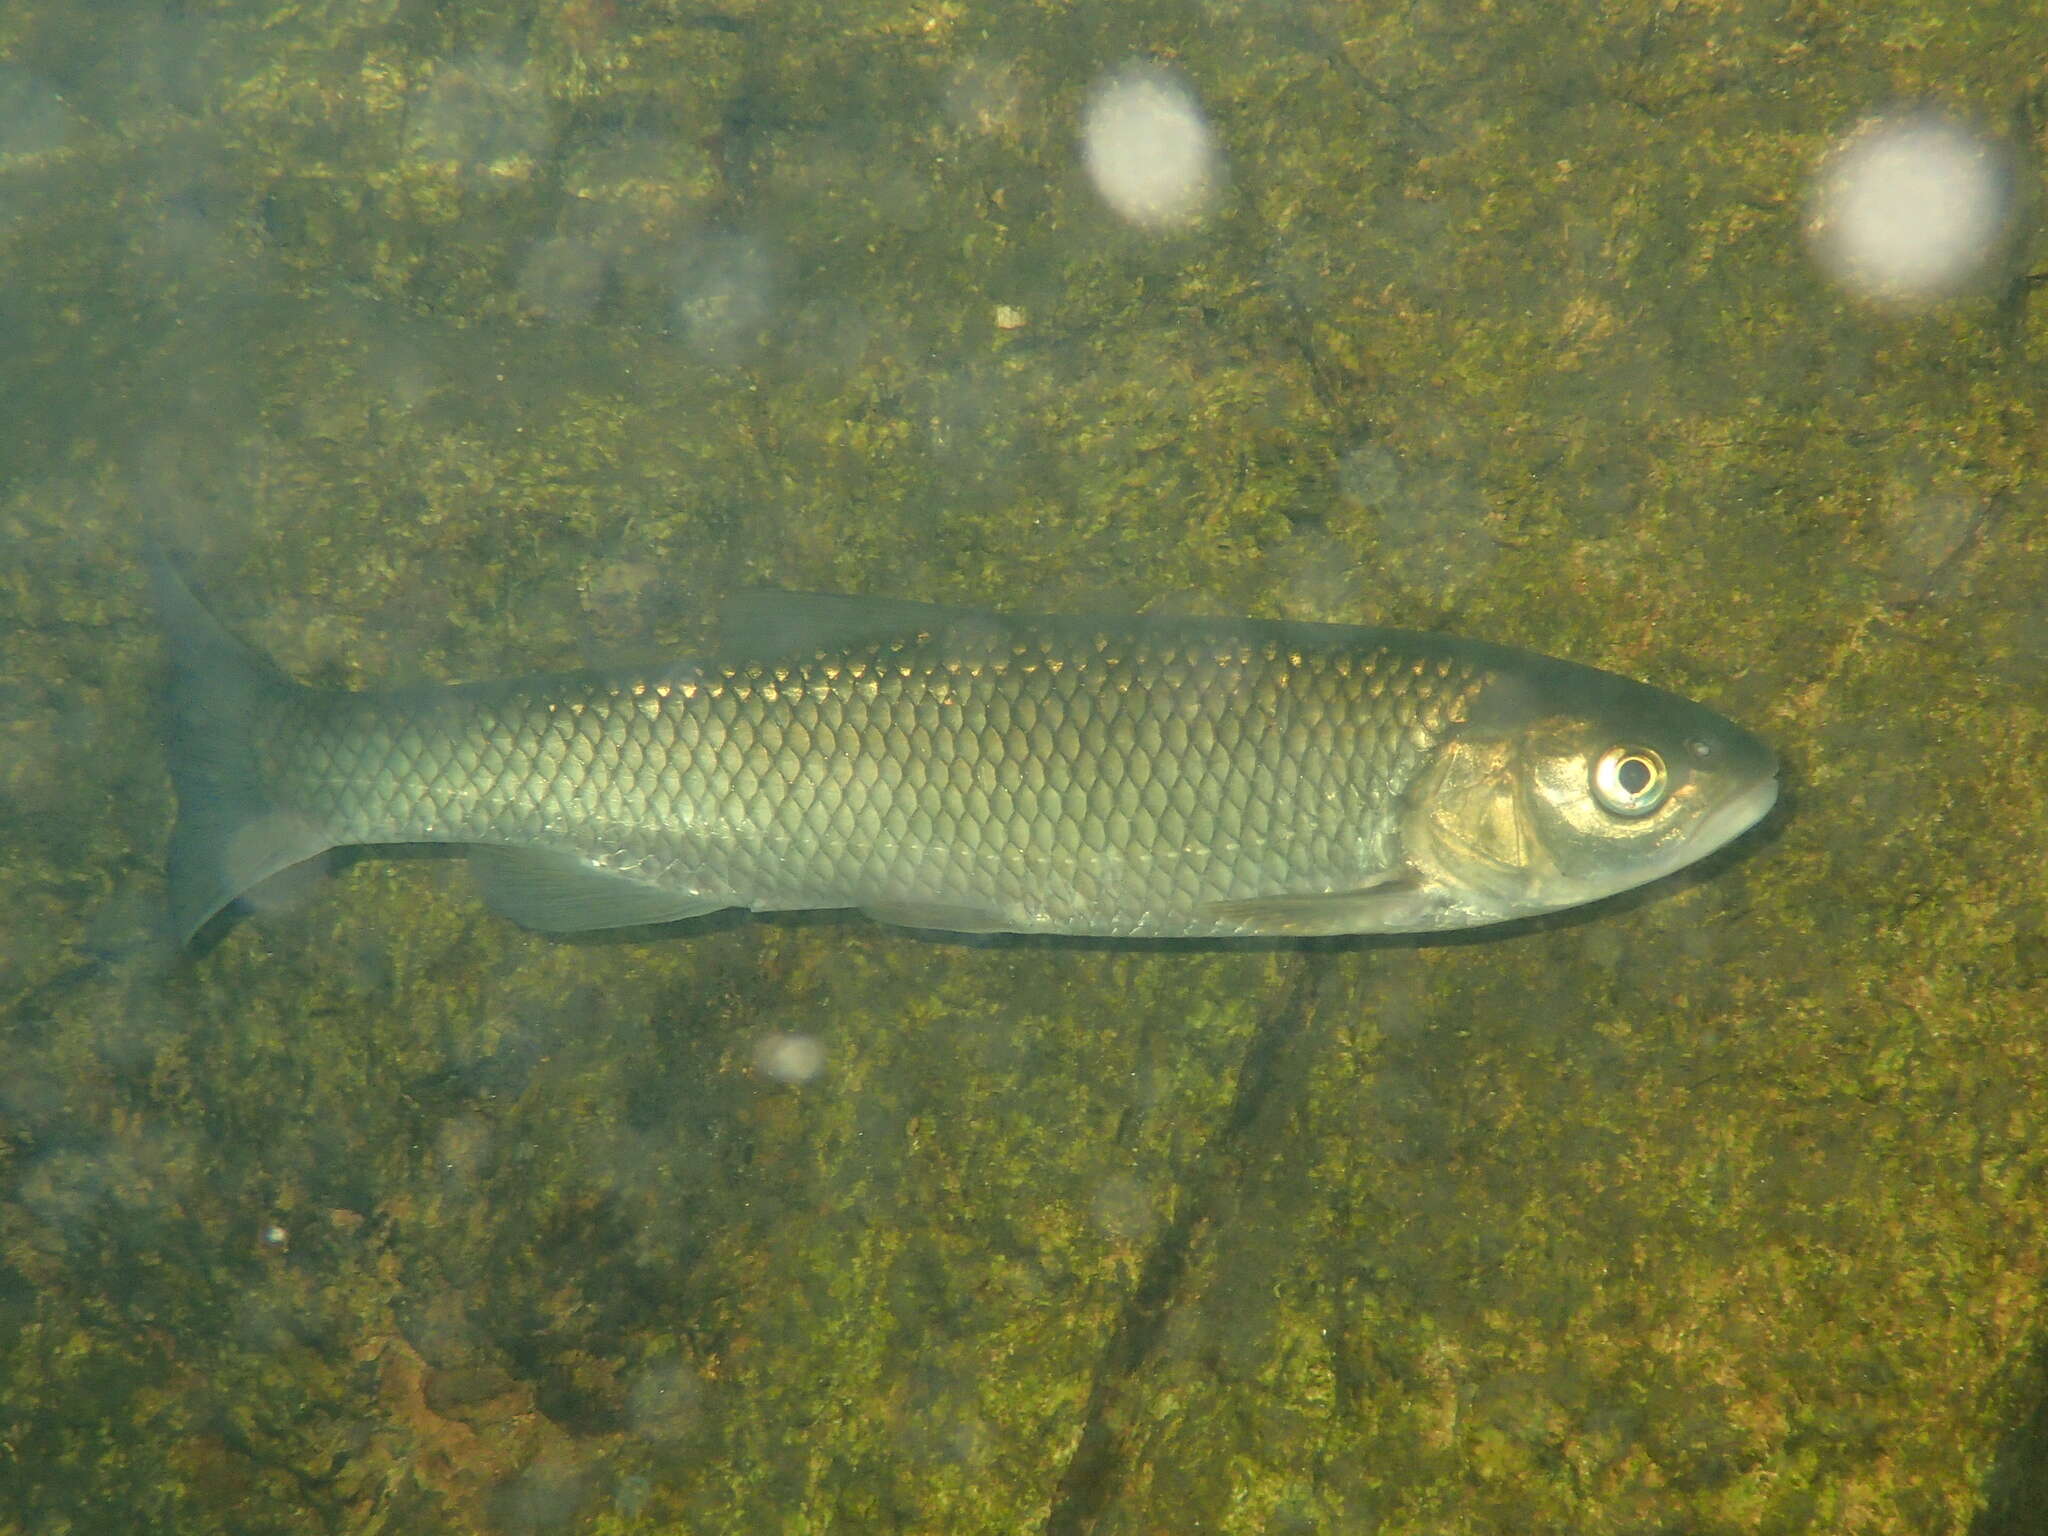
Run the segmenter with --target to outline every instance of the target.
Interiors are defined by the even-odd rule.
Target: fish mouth
[[[1698,856],[1731,842],[1757,824],[1775,805],[1779,792],[1779,784],[1775,770],[1769,777],[1762,779],[1720,805],[1703,818],[1690,839]]]

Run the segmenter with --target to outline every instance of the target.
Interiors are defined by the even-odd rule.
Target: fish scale
[[[1769,751],[1717,715],[1638,683],[1506,648],[1409,632],[1256,622],[1011,618],[914,605],[789,597],[760,600],[746,628],[766,651],[633,673],[544,675],[506,682],[340,694],[298,687],[223,633],[172,573],[159,573],[159,597],[172,638],[172,757],[182,808],[172,856],[174,908],[188,935],[256,879],[331,845],[433,841],[469,845],[492,905],[530,926],[564,931],[681,918],[722,908],[858,907],[895,922],[957,930],[1172,936],[1445,928],[1522,914],[1456,891],[1431,860],[1480,853],[1471,877],[1496,883],[1504,802],[1496,795],[1462,831],[1443,809],[1486,794],[1483,758],[1511,705],[1516,729],[1618,709],[1732,742],[1754,771]]]
[[[720,905],[792,906],[921,903],[994,910],[1048,925],[1084,921],[1118,932],[1180,931],[1200,905],[1256,896],[1305,862],[1327,880],[1354,879],[1374,829],[1329,808],[1385,800],[1484,674],[1386,651],[1306,653],[1277,646],[1154,650],[1140,633],[1010,642],[999,654],[935,655],[929,634],[882,651],[642,678],[568,675],[519,684],[349,695],[301,694],[265,726],[258,741],[275,797],[321,823],[337,843],[428,841],[552,847]],[[1339,751],[1331,724],[1363,718],[1374,728],[1348,731]],[[1252,851],[1281,843],[1288,872]]]

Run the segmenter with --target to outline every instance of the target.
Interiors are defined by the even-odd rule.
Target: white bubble
[[[2010,163],[2000,146],[1949,118],[1930,112],[1868,120],[1836,147],[1819,170],[1810,193],[1806,234],[1814,257],[1833,280],[1860,295],[1884,302],[1914,305],[1950,296],[1971,287],[1998,253],[2013,219],[2015,198]]]
[[[823,1045],[812,1035],[778,1032],[763,1036],[756,1043],[753,1055],[755,1068],[765,1076],[784,1083],[802,1083],[813,1079],[822,1068],[824,1057]]]
[[[1190,89],[1173,73],[1157,65],[1137,64],[1127,66],[1091,91],[1082,127],[1084,165],[1097,191],[1119,215],[1148,230],[1184,227],[1199,221],[1215,200],[1220,172],[1212,131]]]

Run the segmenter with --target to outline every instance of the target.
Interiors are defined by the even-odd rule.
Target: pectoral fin
[[[1222,926],[1236,926],[1249,933],[1301,936],[1410,931],[1431,926],[1427,919],[1435,903],[1422,884],[1410,875],[1392,875],[1369,886],[1341,892],[1290,893],[1209,904],[1198,910],[1201,919]]]
[[[672,922],[699,916],[737,904],[732,898],[680,892],[656,887],[600,867],[581,857],[553,852],[480,846],[470,849],[470,860],[488,906],[513,922],[537,931],[563,933]]]

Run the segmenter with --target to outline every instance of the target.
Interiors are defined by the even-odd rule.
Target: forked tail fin
[[[255,730],[301,690],[263,657],[228,634],[193,594],[175,568],[159,551],[149,555],[155,601],[167,641],[168,663],[165,716],[166,748],[179,808],[167,859],[172,922],[178,943],[186,943],[235,898],[267,878],[328,848],[332,841],[320,827],[274,802],[264,786]]]

